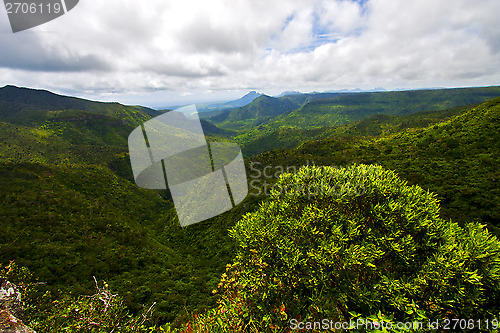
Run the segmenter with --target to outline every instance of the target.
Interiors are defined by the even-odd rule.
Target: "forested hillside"
[[[500,226],[500,211],[498,206],[500,191],[497,183],[500,175],[498,171],[500,164],[500,99],[497,98],[466,111],[455,117],[427,128],[412,128],[381,137],[354,138],[340,136],[329,139],[307,142],[295,149],[270,151],[254,158],[261,165],[284,166],[297,166],[312,162],[317,165],[341,166],[356,163],[379,164],[390,170],[395,170],[399,175],[413,184],[417,184],[437,194],[441,202],[443,216],[458,222],[477,220],[488,224],[492,227]]]
[[[385,135],[398,132],[410,128],[426,127],[432,124],[442,121],[458,114],[469,108],[468,106],[462,106],[445,110],[435,111],[424,111],[402,116],[395,115],[381,114],[376,115],[343,125],[337,126],[327,126],[314,129],[305,129],[285,127],[247,142],[242,142],[242,152],[248,156],[253,156],[268,151],[280,148],[295,148],[305,142],[336,137],[353,137],[376,136]]]
[[[6,87],[0,93],[0,265],[4,267],[12,260],[29,269],[40,283],[25,301],[33,303],[26,320],[41,332],[61,331],[66,325],[76,332],[82,324],[74,313],[95,306],[87,296],[95,291],[94,277],[119,296],[130,315],[136,315],[153,305],[152,319],[146,324],[169,331],[181,327],[204,331],[280,331],[290,319],[327,317],[339,320],[358,318],[412,320],[459,316],[492,316],[500,310],[498,240],[476,222],[485,224],[496,235],[500,226],[499,191],[500,143],[500,97],[472,106],[465,106],[500,94],[497,87],[415,92],[337,95],[309,101],[305,95],[286,96],[290,105],[303,105],[294,110],[272,109],[277,100],[262,96],[234,115],[234,128],[202,122],[209,139],[239,140],[250,157],[246,161],[250,195],[237,208],[209,220],[181,229],[168,191],[143,190],[134,184],[128,155],[127,136],[139,124],[157,114],[152,110],[113,103],[100,103],[55,95],[48,92]],[[273,127],[272,122],[286,121],[296,114],[317,123],[318,129],[298,126]],[[117,331],[131,332],[149,329],[142,325],[122,327]],[[351,103],[339,118],[340,100]],[[111,320],[98,311],[94,320]],[[328,189],[340,190],[341,196],[329,195]],[[269,110],[253,108],[249,105],[266,106]],[[274,129],[254,136],[262,128]],[[90,323],[86,330],[98,332]],[[128,317],[121,309],[121,321]]]
[[[376,115],[382,114],[386,115],[405,116],[416,112],[427,111],[439,111],[461,106],[471,105],[484,102],[493,98],[500,96],[500,87],[486,87],[482,88],[469,88],[365,93],[339,93],[295,95],[276,98],[262,96],[246,106],[208,119],[221,128],[229,128],[238,132],[234,140],[244,147],[244,150],[248,156],[261,151],[254,149],[264,143],[267,150],[283,147],[280,142],[291,140],[298,141],[294,137],[303,130],[318,130],[314,131],[302,132],[302,142],[308,141],[308,135],[312,134],[310,140],[321,137],[323,127],[344,125]],[[278,136],[280,141],[275,140]]]
[[[152,109],[138,106],[125,106],[118,103],[110,103],[96,102],[73,97],[58,95],[45,90],[39,90],[10,86],[0,87],[0,121],[5,121],[10,123],[31,124],[48,119],[55,114],[48,111],[59,111],[76,110],[88,112],[93,114],[110,116],[130,124],[138,125],[150,116],[160,115],[160,113]]]
[[[231,242],[227,241],[227,228],[235,219],[219,217],[208,223],[201,223],[189,229],[181,229],[168,193],[164,191],[145,191],[134,184],[128,156],[127,138],[135,126],[150,118],[146,108],[123,106],[116,103],[100,103],[56,95],[49,92],[13,87],[1,88],[0,109],[0,219],[2,226],[0,237],[0,260],[1,266],[14,259],[19,265],[28,267],[43,284],[40,289],[50,291],[56,300],[61,293],[87,294],[93,287],[93,277],[107,281],[112,289],[124,297],[125,305],[134,313],[146,305],[156,302],[154,320],[158,322],[180,322],[189,312],[214,304],[211,290],[215,287],[226,262],[231,258]],[[203,122],[208,136],[216,136],[222,132],[212,124]],[[227,214],[242,214],[238,210]]]
[[[194,316],[189,326],[201,331],[288,331],[292,329],[303,329],[317,332],[339,328],[336,324],[346,323],[348,328],[361,332],[380,331],[380,322],[389,323],[395,331],[434,332],[428,323],[436,319],[440,322],[458,317],[495,318],[499,314],[500,266],[500,242],[478,222],[487,224],[489,230],[498,235],[499,212],[498,205],[499,195],[498,176],[500,144],[500,98],[496,98],[428,128],[409,128],[396,133],[377,137],[340,137],[303,143],[299,148],[288,150],[281,149],[258,155],[248,161],[253,194],[266,198],[257,210],[244,216],[230,231],[230,236],[238,242],[236,257],[222,277],[217,292],[221,298],[218,307],[200,316]],[[398,323],[410,323],[405,329],[396,329]],[[491,332],[498,328],[482,326],[482,330]],[[363,323],[351,325],[351,320]]]

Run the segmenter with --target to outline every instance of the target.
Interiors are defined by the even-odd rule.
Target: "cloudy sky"
[[[213,100],[235,99],[252,90],[273,95],[286,90],[299,90],[303,92],[345,89],[383,87],[388,90],[404,88],[483,86],[500,84],[500,26],[498,19],[500,1],[493,0],[232,0],[81,0],[79,4],[64,16],[38,27],[14,34],[11,30],[5,8],[0,8],[0,87],[7,84],[46,89],[56,92],[93,99],[159,107]]]

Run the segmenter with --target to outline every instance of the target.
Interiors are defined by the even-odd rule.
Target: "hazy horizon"
[[[121,103],[160,107],[195,103],[234,100],[253,90],[273,96],[290,89],[305,92],[350,89],[370,90],[376,87],[383,87],[388,90],[466,87],[498,85],[500,81],[500,30],[496,15],[500,10],[500,1],[482,0],[473,2],[466,0],[412,1],[368,0],[262,1],[244,0],[233,2],[218,0],[209,2],[196,0],[176,1],[153,0],[143,3],[127,0],[82,1],[68,13],[48,23],[13,34],[6,14],[0,15],[0,85],[10,84],[53,91],[57,93],[101,101],[117,101]]]
[[[51,90],[40,87],[33,87],[19,86],[8,84],[1,87],[0,88],[3,88],[7,86],[14,86],[19,88],[23,88],[39,90],[45,90],[60,95],[85,99],[98,102],[112,103],[114,102],[131,106],[142,106],[157,110],[172,108],[178,108],[194,104],[214,104],[234,101],[239,99],[254,91],[262,95],[266,95],[272,97],[279,97],[278,95],[288,92],[297,92],[303,94],[328,93],[336,92],[343,93],[356,93],[379,92],[409,91],[414,90],[428,90],[451,89],[470,88],[485,87],[498,86],[500,85],[476,86],[454,87],[426,87],[410,89],[400,88],[391,90],[387,90],[382,87],[377,87],[372,89],[362,90],[358,88],[350,90],[346,89],[322,91],[316,91],[304,92],[293,90],[287,90],[277,94],[268,94],[253,90],[242,92],[242,95],[235,95],[236,97],[228,99],[202,100],[187,100],[182,103],[174,104],[176,103],[160,103],[156,105],[152,105],[137,103],[127,103],[122,100],[107,100],[90,98],[77,94],[69,94],[61,93],[56,90]]]

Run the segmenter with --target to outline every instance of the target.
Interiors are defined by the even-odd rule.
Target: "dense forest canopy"
[[[498,231],[499,221],[500,93],[497,87],[406,92],[294,95],[275,98],[260,96],[248,105],[204,119],[203,126],[209,140],[237,141],[245,152],[250,195],[232,211],[186,228],[180,228],[169,191],[143,190],[134,184],[128,155],[127,136],[134,127],[160,113],[151,109],[82,100],[41,91],[9,87],[0,88],[0,259],[1,275],[15,282],[25,294],[25,322],[38,331],[105,331],[190,330],[209,331],[245,330],[249,331],[284,330],[292,320],[317,320],[327,317],[335,321],[362,319],[368,321],[422,321],[460,317],[487,319],[499,317]],[[99,292],[107,296],[110,311],[100,311]]]

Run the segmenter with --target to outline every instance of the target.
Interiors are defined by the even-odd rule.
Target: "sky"
[[[159,107],[238,98],[253,90],[273,96],[287,90],[309,92],[359,88],[365,90],[383,86],[386,90],[500,85],[500,25],[498,21],[500,1],[495,0],[252,0],[81,0],[76,7],[61,17],[40,26],[13,34],[4,8],[0,8],[0,86],[9,84],[49,90],[58,93],[96,100]]]

